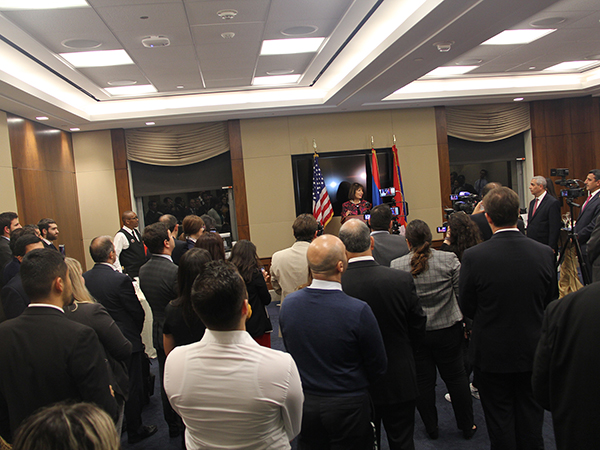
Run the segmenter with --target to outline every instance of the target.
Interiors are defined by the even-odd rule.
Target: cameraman
[[[405,255],[409,253],[405,238],[402,236],[390,234],[389,230],[391,229],[393,216],[390,207],[384,204],[374,207],[371,211],[371,215],[369,223],[372,231],[371,234],[374,240],[373,257],[380,265],[389,267],[392,260]]]

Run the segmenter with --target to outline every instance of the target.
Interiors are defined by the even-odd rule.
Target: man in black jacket
[[[144,355],[144,348],[140,336],[144,322],[145,313],[136,295],[131,279],[127,276],[114,270],[113,265],[116,259],[116,255],[113,243],[110,236],[101,236],[93,239],[90,245],[90,253],[95,263],[94,267],[83,275],[86,282],[86,286],[94,298],[105,307],[123,334],[132,343],[132,354],[128,363],[129,385],[129,393],[125,406],[125,414],[129,443],[135,443],[157,432],[157,427],[153,425],[149,426],[143,425],[141,415],[143,404],[143,372],[142,367]]]
[[[369,237],[369,228],[361,220],[349,220],[340,228],[339,237],[346,247],[349,262],[347,271],[342,274],[342,287],[345,293],[368,303],[373,311],[381,331],[388,359],[388,368],[385,376],[371,386],[370,391],[375,407],[375,421],[379,441],[381,422],[383,420],[391,450],[405,449],[414,449],[413,435],[416,399],[419,394],[417,384],[412,342],[421,338],[425,331],[426,317],[419,302],[412,277],[409,273],[379,265],[372,257],[373,237]]]

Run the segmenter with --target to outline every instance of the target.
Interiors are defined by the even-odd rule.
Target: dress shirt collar
[[[294,247],[308,247],[310,244],[310,242],[306,241],[297,241],[291,246]]]
[[[600,188],[598,188],[589,195],[589,198],[591,201],[592,197],[593,197],[598,194],[599,191],[600,193]]]
[[[101,265],[105,265],[109,267],[114,270],[115,270],[115,267],[111,264],[107,262],[102,262],[97,264]]]
[[[251,337],[247,331],[243,330],[219,331],[211,330],[206,328],[202,341],[206,343],[233,344],[250,344],[250,345],[254,344],[258,345],[255,340]]]
[[[312,283],[311,284],[308,288],[316,289],[329,290],[342,290],[341,283],[332,281],[321,280],[313,279]]]
[[[1,237],[2,237],[7,240],[10,241],[10,238],[6,236],[2,235]]]
[[[379,231],[373,231],[369,234],[372,236],[376,234],[389,234],[389,231],[381,230],[377,230]]]
[[[173,262],[171,255],[163,254],[158,254],[152,253],[152,256],[161,257],[167,259],[172,262]]]
[[[52,242],[44,238],[42,238],[40,239],[48,245],[52,245]]]
[[[547,192],[545,189],[537,198],[536,196],[536,200],[538,200],[538,208],[539,206],[539,205],[544,198],[546,196]]]
[[[493,234],[501,233],[499,232],[504,232],[513,231],[520,232],[516,226],[513,228],[503,228],[498,230]]]
[[[42,307],[53,308],[61,312],[62,313],[64,313],[64,310],[58,306],[44,303],[30,303],[28,306],[28,308],[33,308]]]
[[[349,259],[348,262],[349,263],[364,261],[374,261],[374,258],[371,256],[361,256],[359,257],[354,257]]]

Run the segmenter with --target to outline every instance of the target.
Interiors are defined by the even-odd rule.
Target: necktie
[[[532,217],[534,216],[537,209],[537,207],[539,200],[540,199],[536,198],[535,201],[532,213]]]
[[[591,195],[588,195],[588,197],[586,201],[583,205],[581,209],[582,212],[583,210],[591,198]]]

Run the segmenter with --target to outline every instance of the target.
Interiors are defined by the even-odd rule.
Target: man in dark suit
[[[389,267],[392,260],[408,254],[409,250],[404,237],[402,236],[390,234],[390,230],[392,225],[392,213],[389,206],[383,204],[377,206],[371,210],[370,226],[372,231],[371,234],[374,240],[374,247],[372,251],[372,255],[376,262],[381,265]]]
[[[530,203],[528,213],[527,236],[539,242],[550,246],[556,254],[558,250],[558,239],[562,223],[561,222],[560,202],[547,192],[547,179],[541,176],[535,176],[530,183],[529,190],[535,198]]]
[[[157,222],[145,227],[142,236],[143,241],[151,254],[151,259],[141,267],[139,273],[140,287],[152,310],[153,316],[153,343],[157,353],[161,383],[161,393],[164,417],[169,427],[170,436],[175,437],[181,433],[181,420],[171,407],[165,392],[163,376],[166,357],[163,344],[163,330],[165,318],[165,308],[167,304],[178,296],[177,283],[177,275],[178,269],[170,257],[174,247],[174,241],[169,230],[163,222]]]
[[[20,273],[18,273],[0,290],[0,296],[5,320],[11,319],[17,317],[22,314],[29,304],[30,300],[24,288]],[[33,235],[24,235],[17,240],[15,248],[17,258],[21,261],[26,254],[32,250],[44,248],[41,240]]]
[[[473,222],[479,227],[483,241],[489,240],[493,236],[492,230],[485,216],[483,209],[483,200],[476,206],[476,207],[473,213],[470,217]],[[493,189],[502,187],[501,183],[492,182],[485,185],[482,190],[482,194],[483,198]],[[517,221],[517,229],[523,234],[525,234],[525,228],[523,220],[519,217]]]
[[[0,375],[0,434],[9,441],[20,423],[40,407],[67,400],[92,402],[101,407],[115,419],[117,415],[117,404],[111,392],[107,365],[102,357],[103,350],[96,334],[91,328],[72,321],[65,317],[63,308],[72,302],[72,288],[64,258],[60,253],[46,249],[39,249],[28,253],[22,261],[21,273],[31,304],[21,316],[0,324]]]
[[[600,325],[600,284],[594,283],[550,304],[546,310],[542,329],[542,333],[535,357],[532,382],[535,398],[543,407],[552,412],[553,422],[557,448],[561,450],[572,449],[591,449],[598,446],[598,399],[600,395],[600,388],[597,375],[600,371],[600,355],[597,350],[600,343],[598,332]]]
[[[49,218],[45,218],[40,220],[37,224],[41,234],[41,238],[46,248],[50,248],[58,251],[58,249],[53,242],[57,240],[59,233],[58,227],[56,223],[53,219]]]
[[[526,237],[519,233],[516,226],[519,210],[519,199],[516,193],[507,187],[491,190],[484,199],[485,214],[494,233],[492,239],[466,250],[463,254],[459,286],[460,307],[466,316],[473,319],[472,339],[469,350],[482,402],[492,449],[496,450],[543,449],[542,431],[543,409],[533,398],[531,383],[534,353],[540,336],[544,309],[553,298],[556,282],[555,256],[551,248]]]
[[[345,245],[348,258],[348,268],[342,275],[342,287],[344,292],[369,304],[377,320],[383,339],[388,360],[388,367],[385,377],[371,385],[370,391],[375,407],[375,424],[377,428],[377,436],[380,441],[381,419],[383,421],[391,450],[402,449],[414,449],[413,437],[416,400],[419,394],[417,385],[416,372],[412,343],[424,336],[425,330],[426,318],[418,299],[413,279],[409,273],[382,266],[375,261],[372,255],[375,239],[369,235],[369,228],[361,220],[349,220],[340,228],[339,237]]]
[[[588,268],[588,273],[591,273],[590,264],[587,249],[587,244],[596,223],[596,218],[600,212],[600,199],[598,194],[600,191],[600,169],[593,169],[588,174],[584,182],[588,195],[587,199],[582,206],[574,229],[577,234],[583,257]]]
[[[157,427],[153,425],[149,426],[143,425],[141,415],[143,404],[143,372],[142,367],[144,355],[144,348],[140,336],[144,322],[145,314],[137,296],[131,280],[127,275],[115,271],[113,265],[116,260],[116,253],[110,236],[101,236],[93,239],[90,245],[90,253],[95,264],[92,269],[83,274],[87,288],[95,299],[105,307],[123,334],[132,343],[132,353],[127,365],[129,378],[128,398],[125,404],[125,414],[129,443],[135,443],[156,433]]]
[[[0,214],[0,274],[4,268],[10,261],[12,257],[12,252],[10,248],[10,236],[11,232],[18,228],[21,228],[17,214],[13,212],[4,212]],[[0,278],[0,288],[2,285],[2,281]]]
[[[187,251],[187,242],[176,239],[179,234],[179,225],[175,216],[171,214],[166,214],[160,217],[159,221],[165,224],[173,237],[174,241],[174,247],[171,255],[174,263],[178,265],[180,257]]]

